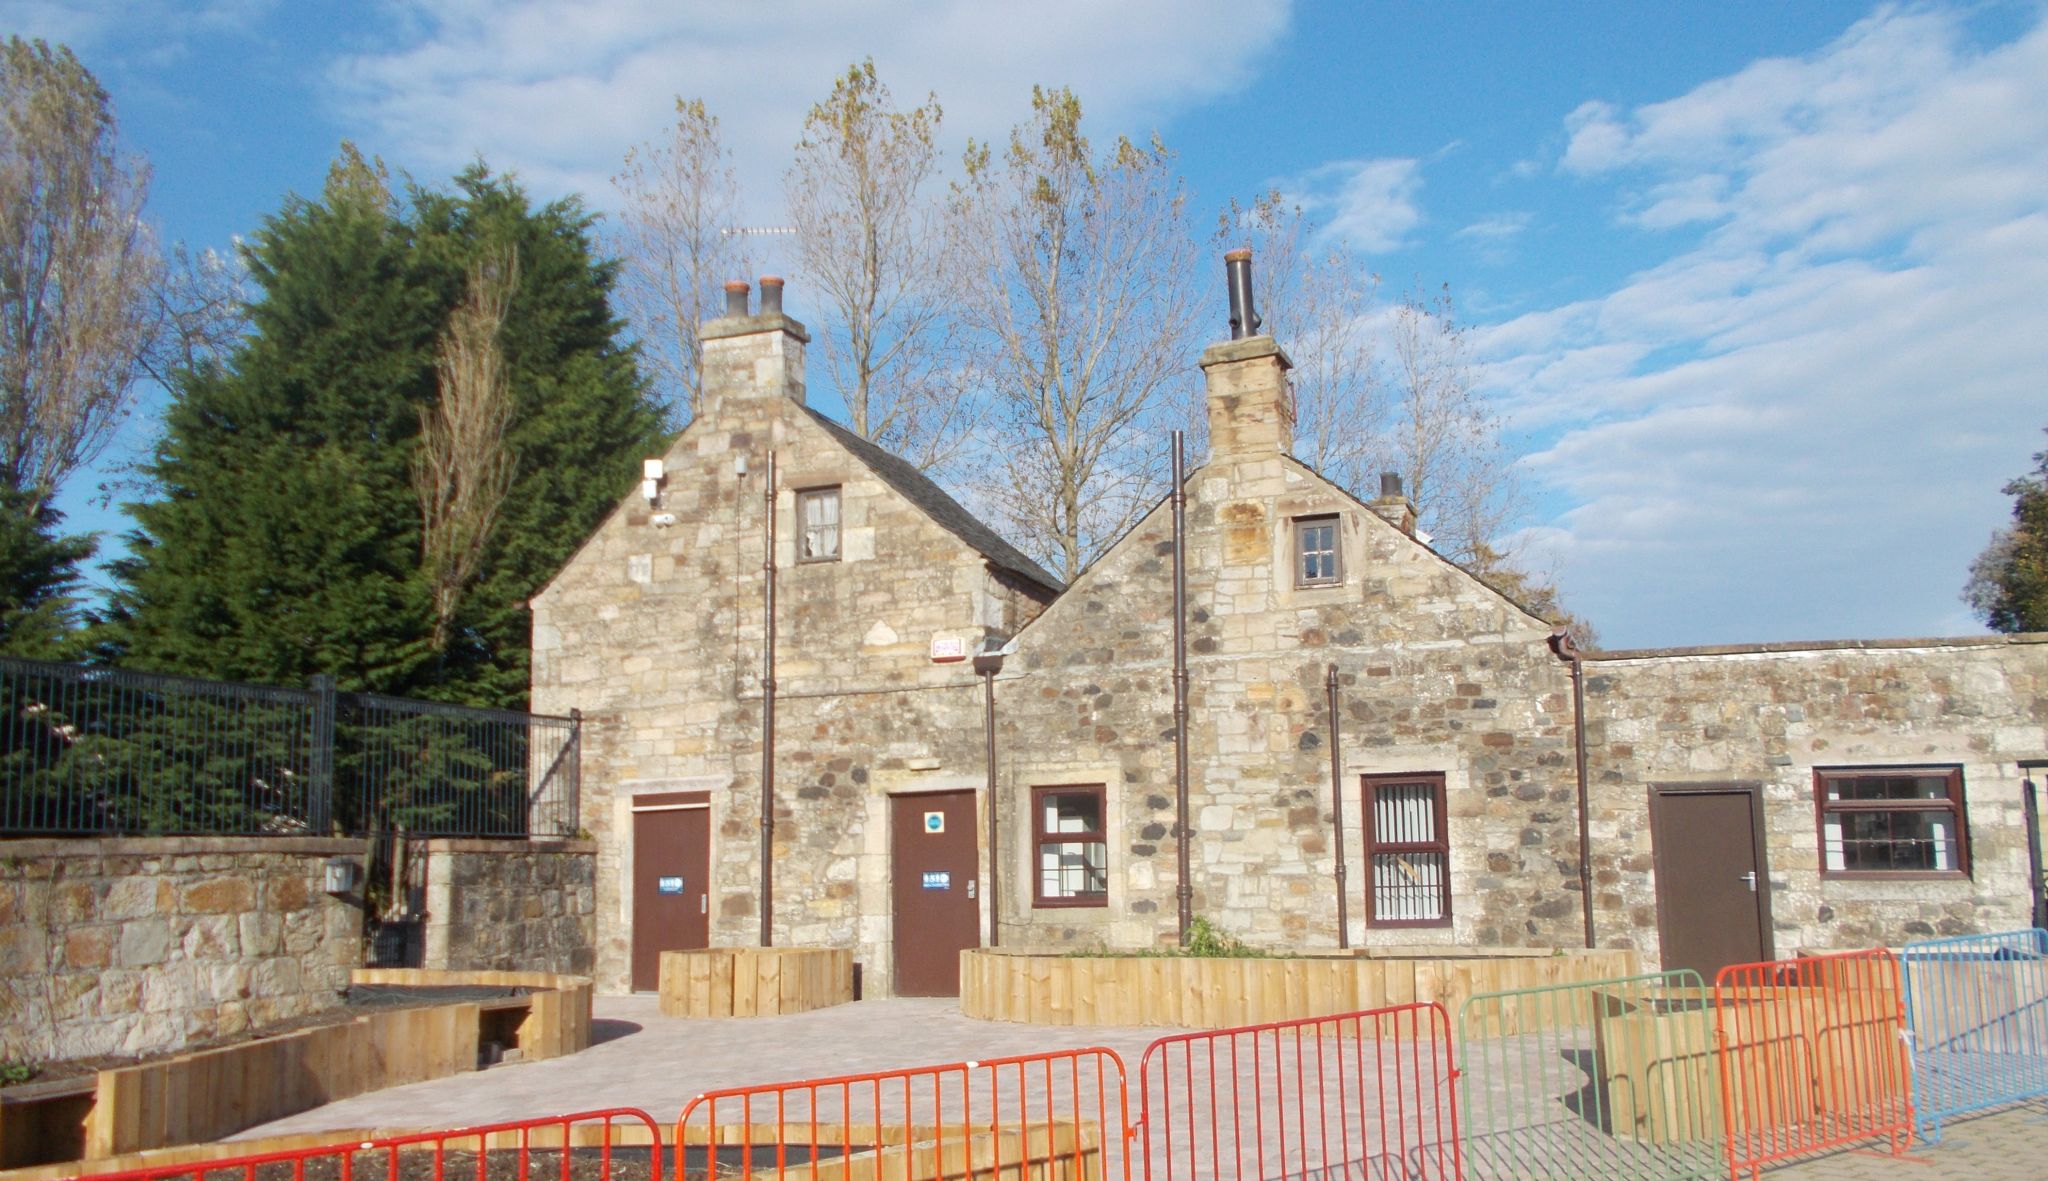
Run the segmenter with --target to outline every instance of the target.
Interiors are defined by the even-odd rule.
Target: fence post
[[[327,675],[318,675],[310,679],[313,700],[308,809],[309,830],[322,835],[329,835],[332,830],[334,783],[334,752],[337,692],[335,679]]]
[[[580,788],[581,744],[583,716],[581,709],[573,707],[570,711],[571,727],[570,737],[571,755],[568,761],[568,776],[566,786],[566,816],[560,823],[561,835],[572,837],[580,830]]]

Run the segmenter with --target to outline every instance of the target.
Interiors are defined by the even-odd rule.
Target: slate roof
[[[986,525],[913,465],[856,434],[806,404],[804,411],[882,480],[919,508],[927,517],[967,543],[997,567],[1016,574],[1056,592],[1064,589],[1061,581]]]

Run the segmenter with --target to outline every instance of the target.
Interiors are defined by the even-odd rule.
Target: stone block
[[[232,877],[213,877],[196,882],[183,888],[180,899],[180,908],[186,914],[234,914],[252,909],[254,902],[254,891],[249,880]]]
[[[123,924],[120,931],[118,958],[120,966],[137,969],[157,967],[165,962],[176,944],[169,921],[163,918],[146,918]]]

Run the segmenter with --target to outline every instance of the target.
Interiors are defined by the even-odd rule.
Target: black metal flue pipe
[[[1178,938],[1181,946],[1187,946],[1192,926],[1193,902],[1191,875],[1188,734],[1188,679],[1185,626],[1186,605],[1184,432],[1177,430],[1172,433],[1171,492],[1172,516],[1173,597],[1172,610],[1176,809]]]
[[[761,872],[759,893],[761,947],[773,947],[773,865],[775,713],[776,697],[775,664],[777,571],[776,566],[776,453],[772,450],[768,453],[764,494],[764,640],[762,674],[763,697],[760,829],[761,849]]]
[[[1240,339],[1258,334],[1263,324],[1255,309],[1251,271],[1252,251],[1241,248],[1226,252],[1225,257],[1227,275],[1231,340]]]
[[[1338,949],[1349,949],[1348,911],[1348,892],[1343,803],[1343,783],[1340,752],[1339,677],[1337,665],[1332,663],[1327,667],[1326,692],[1329,725],[1330,771],[1333,807],[1333,826],[1338,934]]]

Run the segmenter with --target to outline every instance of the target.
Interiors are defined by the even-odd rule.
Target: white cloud
[[[180,56],[195,38],[213,35],[247,33],[277,5],[277,0],[186,0],[180,3],[163,0],[0,0],[0,30],[69,46],[91,65],[99,51],[114,47],[130,50],[142,59],[162,63]]]
[[[1289,201],[1299,205],[1319,223],[1324,235],[1341,241],[1357,252],[1370,254],[1394,251],[1408,245],[1410,233],[1424,220],[1416,201],[1421,185],[1420,162],[1413,158],[1377,158],[1333,161],[1302,174],[1275,183]]]
[[[497,167],[516,169],[543,191],[580,191],[602,205],[626,148],[661,133],[677,96],[702,97],[723,122],[752,208],[764,219],[780,208],[780,177],[806,111],[852,61],[871,55],[899,101],[910,106],[935,91],[944,106],[948,142],[1002,137],[1027,115],[1032,84],[1072,85],[1087,110],[1092,134],[1143,133],[1173,111],[1239,86],[1288,25],[1288,0],[1098,3],[1087,0],[1053,0],[1027,5],[984,0],[926,0],[911,4],[795,2],[765,7],[698,0],[435,0],[393,11],[410,27],[395,50],[339,60],[329,79],[345,124],[375,129],[365,140],[409,165],[445,172],[481,154]]]
[[[1956,598],[1969,560],[2009,508],[1998,488],[2026,468],[2048,418],[2039,378],[2048,368],[2048,67],[2048,24],[1986,51],[1966,47],[1954,15],[1927,9],[1882,9],[1809,58],[1765,60],[1671,100],[1629,110],[1589,103],[1570,115],[1563,171],[1617,187],[1620,222],[1675,233],[1676,253],[1604,297],[1522,317],[1482,334],[1494,382],[1521,424],[1555,440],[1526,463],[1530,472],[1574,507],[1524,540],[1558,564],[1567,592],[1615,645],[1935,633],[1971,626]]]

